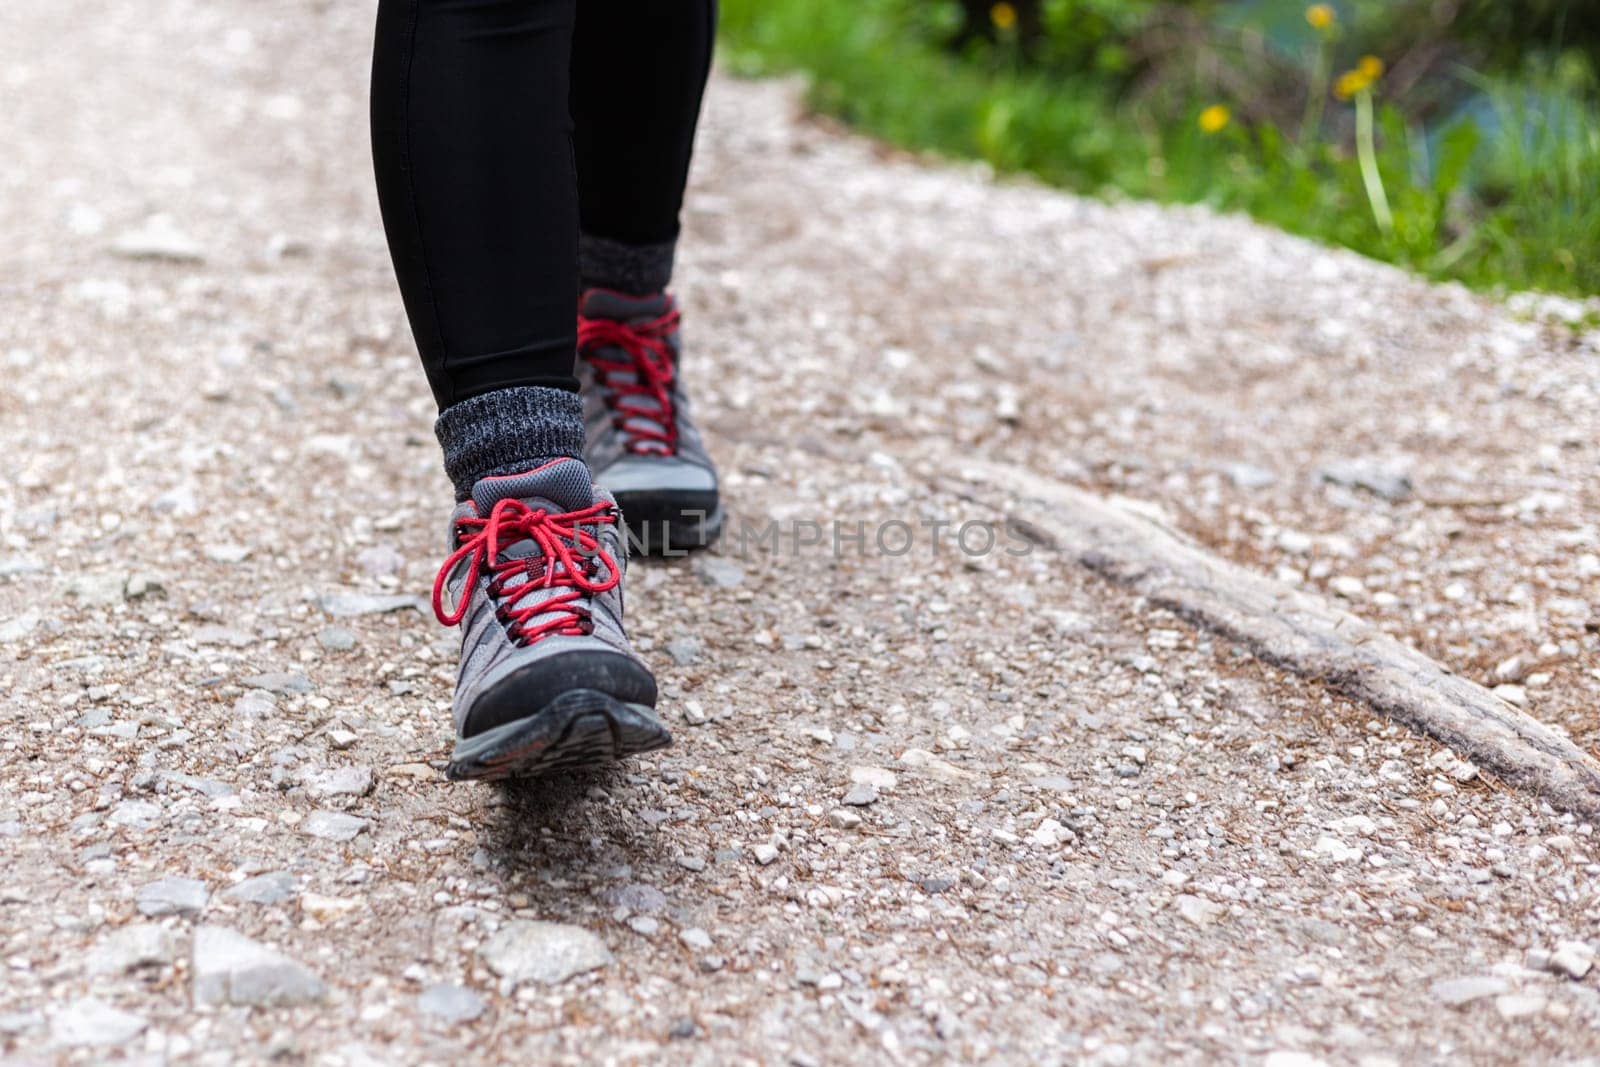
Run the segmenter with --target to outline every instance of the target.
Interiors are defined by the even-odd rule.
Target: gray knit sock
[[[602,288],[615,290],[632,295],[646,295],[664,290],[671,278],[676,241],[645,245],[632,245],[583,233],[580,238],[579,257],[580,284],[583,289]]]
[[[525,471],[556,457],[582,457],[585,435],[581,403],[577,394],[555,388],[529,386],[507,388],[481,394],[451,405],[439,415],[434,430],[443,449],[445,469],[454,486],[458,501],[470,498],[473,485],[484,477]]]

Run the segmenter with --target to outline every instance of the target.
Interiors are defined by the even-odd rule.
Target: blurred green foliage
[[[722,0],[728,61],[750,70],[804,69],[812,75],[812,103],[897,143],[983,159],[1002,171],[1022,171],[1082,192],[1212,204],[1428,273],[1474,284],[1600,294],[1600,94],[1592,55],[1600,54],[1600,4],[1558,0],[1341,0],[1316,12],[1297,0],[980,0]],[[1364,56],[1383,60],[1381,77],[1355,78]],[[1368,132],[1357,128],[1363,107],[1373,118]]]

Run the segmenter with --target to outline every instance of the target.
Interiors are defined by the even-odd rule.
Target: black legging
[[[416,341],[440,410],[468,397],[504,387],[534,385],[576,390],[574,371],[578,232],[630,245],[655,245],[675,239],[697,115],[712,52],[716,0],[380,0],[372,77],[371,122],[379,198],[394,264]]]

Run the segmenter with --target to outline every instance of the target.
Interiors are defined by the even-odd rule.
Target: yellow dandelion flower
[[[1001,30],[1009,29],[1017,23],[1017,10],[1011,3],[1001,1],[990,8],[990,16],[992,23]]]
[[[1348,100],[1370,87],[1373,79],[1359,69],[1345,71],[1334,82],[1333,93],[1339,100]]]
[[[1320,30],[1329,28],[1336,20],[1336,14],[1334,9],[1330,4],[1318,3],[1305,8],[1305,20],[1314,28]]]
[[[1220,104],[1214,104],[1201,111],[1197,119],[1200,129],[1206,134],[1215,134],[1227,126],[1231,118],[1231,112],[1227,106]]]
[[[1374,82],[1380,78],[1385,70],[1385,64],[1380,58],[1370,55],[1365,55],[1359,60],[1356,69],[1361,74],[1370,82]]]

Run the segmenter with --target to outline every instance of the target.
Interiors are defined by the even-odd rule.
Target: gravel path
[[[370,191],[364,129],[367,4],[65,1],[0,7],[0,236],[0,450],[0,958],[0,1053],[8,1062],[569,1063],[1347,1063],[1546,1061],[1600,1053],[1592,829],[1517,795],[1362,708],[1278,673],[1003,531],[993,552],[964,555],[991,517],[942,486],[936,456],[978,454],[1147,502],[1220,554],[1326,594],[1591,745],[1600,732],[1600,335],[1560,324],[1584,310],[1549,301],[1505,306],[1207,212],[1097,203],[905,159],[798,117],[790,88],[718,79],[711,94],[681,270],[696,393],[728,480],[735,528],[721,556],[640,567],[629,577],[635,637],[659,671],[677,746],[597,779],[492,788],[442,782],[455,637],[416,608],[436,564],[449,499]]]

